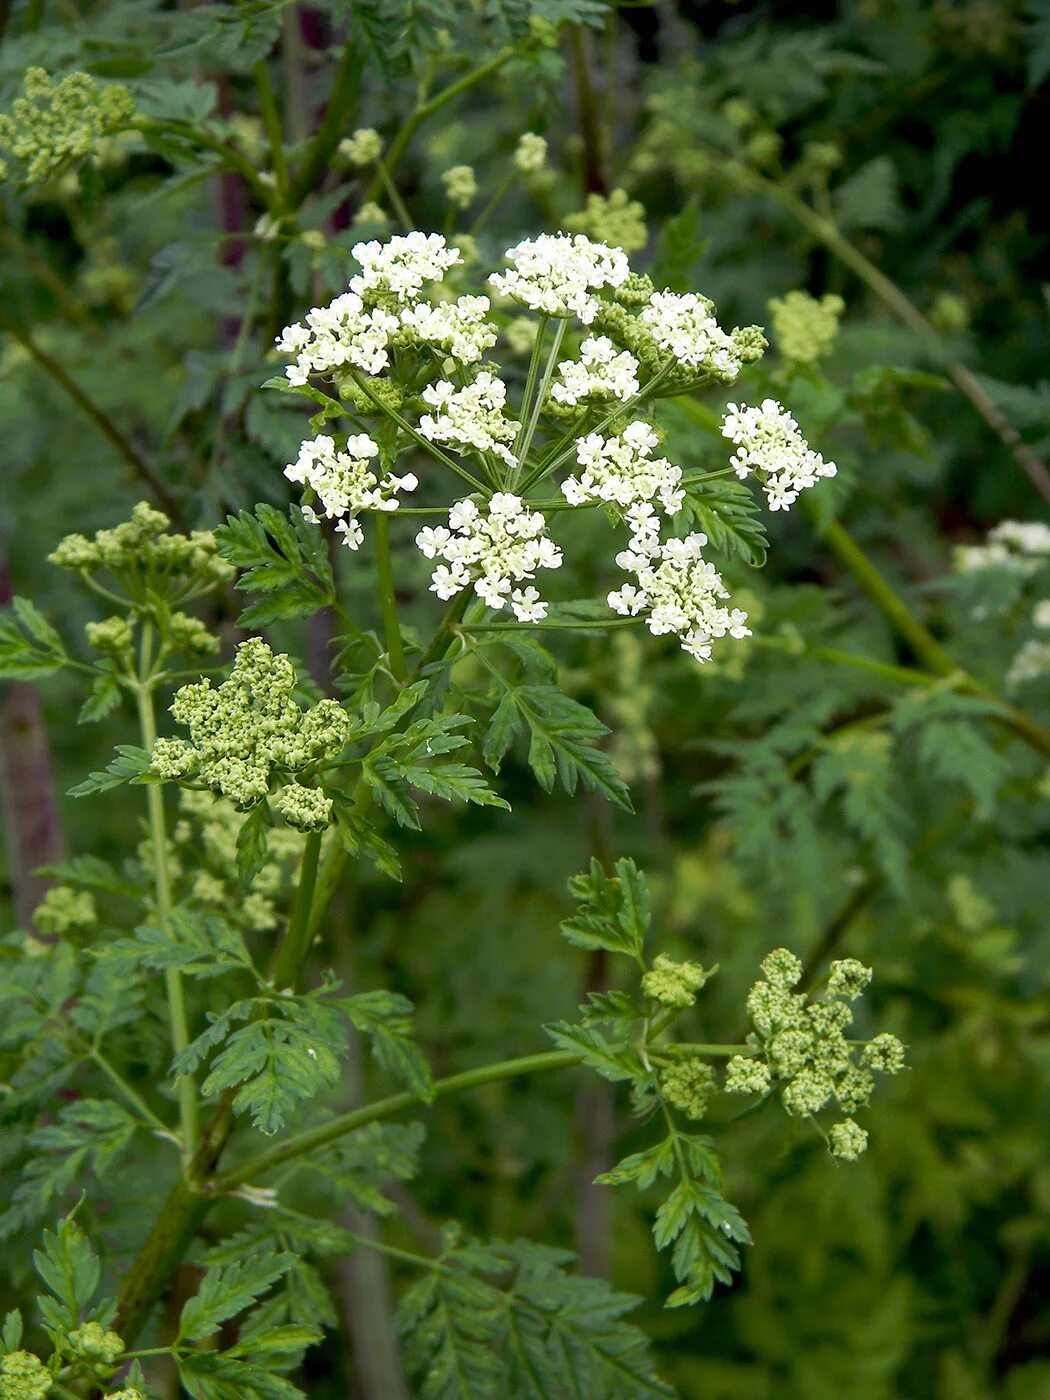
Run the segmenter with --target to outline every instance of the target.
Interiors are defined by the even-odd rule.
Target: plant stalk
[[[159,783],[145,785],[157,920],[162,932],[167,933],[170,926],[172,903],[167,854],[167,836],[162,792]],[[140,674],[135,692],[143,747],[151,752],[157,738],[152,691],[145,678],[149,665],[153,625],[147,622],[143,627]],[[188,1021],[182,977],[178,968],[167,968],[165,974],[172,1046],[175,1055],[181,1054],[189,1044]],[[176,1079],[183,1152],[188,1159],[195,1151],[199,1135],[199,1118],[195,1087],[192,1076],[180,1073]]]

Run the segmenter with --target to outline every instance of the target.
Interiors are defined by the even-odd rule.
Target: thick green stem
[[[280,1144],[249,1159],[233,1170],[217,1178],[213,1184],[216,1191],[228,1191],[256,1180],[276,1168],[307,1154],[324,1148],[347,1134],[372,1122],[391,1116],[409,1108],[420,1109],[421,1101],[418,1095],[406,1091],[340,1115],[317,1127],[295,1135]],[[515,1077],[580,1064],[580,1056],[568,1051],[553,1051],[508,1060],[467,1071],[436,1081],[433,1087],[434,1098],[439,1098]]]
[[[376,551],[376,567],[378,591],[388,658],[391,672],[399,684],[405,680],[406,666],[398,613],[389,542],[389,521],[386,514],[379,512],[374,519],[374,535]]]
[[[146,793],[157,922],[161,931],[166,933],[170,924],[172,901],[167,855],[167,837],[162,792],[159,784],[151,783],[146,786]],[[147,622],[143,628],[141,674],[136,691],[136,697],[143,748],[150,752],[157,740],[152,691],[145,679],[150,661],[151,625]],[[165,974],[172,1047],[175,1054],[181,1054],[189,1044],[188,1021],[182,977],[178,968],[167,968]],[[199,1135],[199,1118],[195,1087],[192,1076],[180,1073],[176,1080],[183,1151],[188,1158],[195,1150]]]
[[[284,135],[276,98],[265,59],[261,59],[254,65],[253,73],[268,141],[277,195],[282,206],[286,205],[289,192],[289,175],[284,146]]]
[[[360,90],[361,77],[366,67],[355,42],[352,40],[345,45],[333,80],[332,91],[318,130],[307,150],[300,169],[292,182],[290,204],[293,209],[297,208],[323,177],[349,118],[356,104]]]
[[[319,860],[323,831],[311,831],[307,837],[304,848],[297,892],[288,931],[277,952],[272,969],[271,981],[278,990],[294,987],[306,961],[312,941],[313,933],[311,916],[316,890]]]

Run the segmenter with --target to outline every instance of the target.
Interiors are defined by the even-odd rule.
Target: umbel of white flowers
[[[395,452],[414,445],[428,450],[437,469],[472,483],[473,493],[450,502],[447,524],[419,530],[415,544],[435,564],[430,588],[444,600],[469,587],[491,610],[509,609],[521,624],[542,621],[549,607],[534,584],[538,571],[560,568],[564,555],[549,533],[553,514],[536,493],[551,478],[560,486],[559,510],[600,507],[630,529],[629,542],[615,557],[631,582],[607,592],[608,605],[621,616],[642,618],[653,635],[672,634],[697,661],[707,661],[716,639],[750,636],[745,612],[727,606],[728,591],[717,568],[706,556],[707,536],[673,531],[687,499],[682,468],[654,453],[660,438],[644,406],[660,396],[731,384],[766,348],[760,327],[723,329],[705,297],[657,290],[647,277],[633,273],[624,250],[579,235],[544,234],[508,249],[505,269],[487,278],[497,300],[538,317],[524,393],[514,409],[499,364],[485,360],[507,321],[520,332],[521,316],[508,317],[484,294],[456,294],[461,252],[438,234],[415,233],[358,244],[351,250],[360,268],[344,293],[283,331],[276,346],[291,359],[286,376],[294,387],[318,381],[345,406],[354,429],[341,439],[326,434],[304,443],[284,474],[304,489],[303,512],[315,524],[325,515],[352,550],[364,541],[359,516],[398,510],[401,495],[420,486],[415,473],[393,474]],[[773,510],[786,510],[803,491],[836,469],[808,446],[791,414],[768,398],[758,407],[729,405],[721,432],[736,447],[729,464],[741,479],[755,478]],[[524,338],[508,336],[511,355]]]

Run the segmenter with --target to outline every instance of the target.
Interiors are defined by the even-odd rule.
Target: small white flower
[[[538,590],[532,586],[515,590],[511,593],[511,606],[517,620],[523,622],[535,622],[541,620],[547,616],[548,604],[540,598]]]
[[[415,489],[416,481],[412,475],[401,478],[389,476],[380,483],[369,463],[379,452],[378,445],[366,434],[350,434],[343,451],[338,450],[332,437],[325,435],[302,442],[296,461],[285,468],[284,475],[291,481],[313,490],[327,518],[337,520],[336,531],[344,536],[344,544],[355,551],[363,541],[363,533],[355,517],[364,510],[397,510],[397,491]],[[315,524],[320,518],[311,505],[303,506],[304,518]]]
[[[706,370],[724,379],[735,379],[741,367],[732,337],[719,326],[711,310],[711,302],[693,293],[681,295],[665,291],[655,293],[641,313],[641,318],[649,327],[658,346],[671,353],[678,362],[698,370]]]
[[[362,273],[350,280],[350,290],[360,296],[384,292],[394,294],[399,301],[408,301],[417,296],[425,283],[441,280],[449,268],[462,261],[459,248],[448,247],[444,236],[413,231],[408,234],[392,237],[383,244],[375,240],[359,243],[352,248],[352,255],[362,267]]]
[[[430,441],[472,448],[483,453],[493,453],[510,466],[515,465],[515,459],[508,446],[517,436],[521,424],[505,416],[506,385],[489,371],[481,371],[471,384],[459,389],[446,379],[425,387],[421,397],[436,413],[423,415],[419,421],[419,432]]]
[[[811,449],[802,435],[794,418],[773,399],[767,397],[759,407],[739,406],[730,402],[722,424],[722,435],[738,446],[729,462],[742,480],[753,471],[763,486],[771,511],[787,510],[796,500],[800,491],[815,485],[818,480],[835,476],[838,468]]]
[[[490,309],[489,297],[482,296],[463,296],[452,302],[443,302],[432,305],[421,301],[407,307],[400,312],[401,325],[422,345],[432,347],[466,365],[478,362],[486,350],[496,343],[497,331],[494,324],[485,319]]]
[[[449,527],[423,528],[416,536],[416,544],[427,559],[439,557],[445,560],[432,573],[431,589],[442,599],[451,598],[469,583],[489,608],[502,609],[509,600],[515,616],[522,621],[537,621],[546,615],[547,606],[535,588],[512,589],[513,584],[532,579],[540,568],[556,569],[562,562],[561,551],[545,533],[546,521],[541,512],[529,511],[522,499],[510,493],[495,493],[481,511],[473,501],[456,502],[449,513]]]
[[[647,423],[636,419],[620,434],[606,438],[595,432],[577,440],[577,460],[581,469],[578,476],[569,477],[560,489],[568,502],[576,505],[588,500],[600,500],[623,509],[658,499],[665,513],[671,515],[677,513],[684,500],[681,470],[665,459],[652,459],[650,454],[658,439]]]
[[[508,251],[506,257],[511,266],[507,272],[492,274],[488,280],[497,290],[535,311],[561,318],[575,316],[587,325],[597,314],[599,302],[594,293],[604,288],[621,286],[630,273],[628,260],[622,250],[591,241],[583,235],[544,235],[532,240],[524,240]]]
[[[710,659],[712,641],[728,634],[738,638],[749,635],[746,613],[738,609],[728,610],[721,602],[729,595],[719,572],[701,555],[708,538],[700,532],[661,543],[653,528],[655,514],[648,504],[630,508],[636,527],[629,549],[618,554],[616,563],[635,575],[635,582],[607,595],[611,610],[628,617],[647,611],[646,625],[653,635],[676,634],[684,650],[701,663]]]
[[[380,309],[367,309],[360,297],[353,292],[346,292],[325,307],[312,309],[305,318],[306,325],[297,323],[286,328],[276,340],[277,349],[296,358],[286,371],[289,382],[296,385],[306,384],[311,373],[327,374],[345,365],[351,365],[369,375],[379,375],[389,362],[387,349],[391,335],[397,328],[397,319]]]
[[[559,378],[552,383],[551,396],[555,401],[573,406],[585,399],[616,399],[624,403],[638,392],[638,362],[627,350],[619,351],[607,336],[589,336],[581,343],[579,361],[565,360],[558,364]]]

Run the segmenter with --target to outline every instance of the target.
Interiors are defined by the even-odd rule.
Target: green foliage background
[[[392,1246],[432,1243],[448,1218],[485,1237],[575,1244],[582,1266],[649,1300],[635,1319],[653,1339],[659,1372],[684,1395],[711,1400],[1031,1400],[1050,1395],[1047,914],[1050,869],[1048,760],[989,718],[996,707],[952,681],[908,688],[885,669],[840,664],[840,652],[892,666],[930,663],[873,602],[825,529],[842,524],[959,666],[1000,692],[1050,569],[1025,580],[952,574],[952,552],[1006,518],[1047,520],[1047,507],[1011,450],[954,387],[950,366],[960,361],[1037,458],[1050,447],[1046,309],[1034,168],[1050,87],[1050,13],[1041,2],[868,0],[815,7],[709,3],[611,8],[591,0],[170,5],[114,2],[11,6],[0,54],[5,109],[31,63],[127,82],[142,114],[208,125],[266,168],[252,64],[269,56],[291,142],[317,128],[349,31],[355,44],[338,127],[375,126],[391,139],[429,69],[447,83],[527,33],[530,15],[567,22],[555,47],[507,62],[421,123],[396,178],[418,227],[444,227],[443,169],[470,162],[487,194],[501,182],[521,131],[542,132],[552,147],[548,177],[508,192],[477,239],[485,262],[525,233],[559,227],[593,192],[623,187],[646,207],[649,243],[635,258],[666,285],[710,294],[727,324],[768,323],[767,300],[795,288],[842,295],[847,310],[833,357],[808,370],[769,356],[770,376],[840,475],[808,509],[770,518],[767,567],[749,570],[755,541],[740,540],[731,581],[748,595],[756,636],[701,670],[646,636],[556,641],[561,686],[599,713],[635,795],[636,815],[539,789],[523,764],[502,770],[511,812],[435,808],[402,848],[403,885],[355,867],[316,956],[350,984],[393,986],[417,1003],[419,1035],[437,1075],[540,1048],[539,1025],[573,1015],[589,972],[557,936],[568,878],[592,857],[633,856],[649,873],[663,949],[721,967],[704,1000],[705,1034],[731,1040],[758,960],[776,942],[807,956],[854,955],[877,968],[870,1018],[908,1043],[910,1067],[873,1106],[870,1153],[848,1170],[770,1111],[722,1123],[728,1190],[754,1235],[739,1283],[696,1310],[662,1310],[674,1280],[651,1246],[644,1200],[591,1188],[593,1174],[638,1145],[637,1132],[576,1076],[515,1081],[435,1104],[405,1142],[414,1204],[383,1227]],[[56,362],[148,464],[194,526],[289,494],[280,472],[301,438],[302,413],[259,387],[276,370],[266,348],[277,328],[341,288],[364,182],[345,169],[321,173],[295,228],[264,240],[253,194],[174,134],[2,202],[0,413],[4,425],[2,537],[14,586],[70,631],[89,616],[43,559],[63,534],[111,525],[145,492],[141,475],[47,368]],[[127,735],[117,712],[86,728],[68,722],[83,698],[70,677],[43,692],[57,793],[65,792]],[[60,801],[68,848],[120,860],[139,809],[121,788],[86,802]],[[121,1255],[151,1206],[147,1177],[101,1161],[98,1224]],[[347,1395],[368,1367],[343,1317],[304,1364],[310,1395]],[[920,335],[791,206],[798,199],[889,278],[936,330]],[[399,595],[409,624],[427,615],[426,574],[406,535],[394,537]],[[27,1235],[6,1243],[0,1312],[31,1292]],[[673,460],[702,465],[718,449],[684,410],[673,423]],[[347,605],[379,626],[370,574],[353,558],[338,561]],[[326,638],[284,623],[274,641],[318,667]],[[1050,722],[1046,675],[1012,694],[1029,713]],[[389,1091],[383,1068],[361,1061],[354,1097]],[[314,1205],[342,1220],[337,1185],[318,1178]],[[396,1295],[413,1281],[394,1259],[388,1271]],[[755,161],[769,133],[780,137],[779,158]]]

